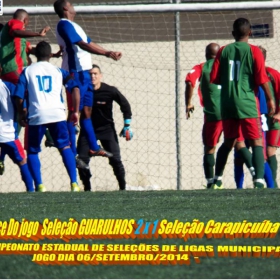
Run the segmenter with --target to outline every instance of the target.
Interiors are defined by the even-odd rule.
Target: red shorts
[[[267,131],[266,134],[266,140],[267,146],[278,147],[280,147],[280,130],[270,130],[272,131]]]
[[[206,122],[204,123],[203,128],[202,134],[203,142],[204,145],[210,147],[215,147],[219,141],[219,139],[223,130],[222,121],[220,120],[221,121]]]
[[[17,85],[19,80],[19,76],[20,74],[16,72],[11,72],[3,75],[1,75],[1,79],[5,81],[10,82],[16,85]]]
[[[262,138],[262,130],[261,121],[259,117],[258,118],[238,119],[233,119],[223,120],[223,125],[224,135],[226,139],[239,139],[239,137],[246,138],[244,139],[250,140],[254,140]]]

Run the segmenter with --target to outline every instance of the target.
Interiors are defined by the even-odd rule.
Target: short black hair
[[[92,70],[94,68],[98,68],[101,74],[101,69],[98,65],[94,64],[92,66]]]
[[[61,18],[63,18],[64,12],[63,7],[65,7],[68,1],[66,0],[56,0],[53,5],[54,7],[54,9],[57,15]]]
[[[36,56],[38,60],[49,58],[51,57],[51,54],[52,52],[50,44],[45,41],[41,41],[36,45],[35,52],[35,56]]]
[[[13,15],[13,19],[20,19],[27,15],[28,15],[27,11],[23,9],[17,9]]]
[[[233,30],[235,34],[235,37],[237,37],[241,38],[245,36],[249,35],[249,34],[251,30],[251,26],[249,20],[245,18],[239,18],[235,20],[233,24]]]

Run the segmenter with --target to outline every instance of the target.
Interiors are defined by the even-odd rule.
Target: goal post
[[[194,100],[195,110],[189,121],[185,119],[184,78],[194,65],[204,62],[205,58],[204,51],[207,44],[214,42],[224,45],[233,41],[231,34],[232,24],[237,17],[247,17],[252,23],[253,36],[250,40],[251,44],[262,45],[267,49],[267,65],[280,70],[280,53],[278,52],[280,23],[280,1],[205,3],[196,4],[190,3],[136,5],[76,5],[78,0],[74,3],[77,14],[74,21],[81,25],[92,40],[108,49],[123,52],[122,60],[116,62],[104,57],[93,55],[92,62],[99,65],[103,73],[103,81],[118,88],[127,98],[131,104],[133,116],[131,126],[134,132],[134,137],[130,143],[119,137],[121,153],[126,172],[128,188],[132,190],[202,189],[205,182],[202,165],[203,161],[203,146],[201,136],[203,121],[203,113],[195,89]],[[28,0],[18,0],[16,6],[6,6],[4,1],[2,23],[7,22],[17,8],[25,8],[30,15],[29,29],[38,31],[48,24],[52,28],[44,39],[51,43],[54,51],[58,49],[55,37],[55,27],[58,21],[52,6],[28,6]],[[41,156],[43,181],[49,191],[70,191],[67,175],[58,152],[53,148],[45,148],[42,141],[43,150]],[[107,159],[101,158],[93,158],[90,165],[93,176],[91,180],[94,191],[118,190],[117,182]],[[24,191],[17,168],[7,159],[6,170],[0,181],[0,191]],[[233,169],[233,153],[231,153],[224,175],[224,184],[226,188],[234,188]],[[114,112],[117,133],[122,129],[123,121],[119,106],[115,103]],[[245,169],[246,178],[244,187],[252,187],[251,177]],[[51,63],[61,66],[61,59],[52,59]],[[35,38],[30,40],[33,46],[42,39]]]

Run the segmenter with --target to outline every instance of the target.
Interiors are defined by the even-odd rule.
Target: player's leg
[[[213,185],[214,179],[214,173],[215,159],[214,155],[217,143],[219,142],[219,139],[223,129],[222,128],[222,121],[217,121],[209,122],[205,121],[203,128],[202,135],[204,147],[204,153],[203,162],[204,174],[207,181],[207,189],[211,188],[212,183]]]
[[[113,157],[109,158],[109,164],[112,166],[114,174],[115,175],[119,185],[119,190],[125,190],[126,188],[125,169],[121,159],[120,149],[116,132],[110,129],[111,130],[106,131],[99,135],[98,133],[98,138],[105,149],[113,154]]]
[[[276,152],[278,147],[279,147],[280,137],[280,130],[269,130],[271,131],[267,131],[266,135],[267,147],[267,161],[271,169],[274,182],[274,187],[277,188],[278,188],[277,179],[277,172],[278,164],[276,156]]]
[[[80,168],[77,166],[79,174],[79,176],[84,186],[84,191],[91,191],[91,184],[90,179],[92,176],[89,166],[90,159],[89,154],[89,147],[88,142],[85,135],[81,129],[81,131],[78,140],[77,148],[78,158],[84,162],[88,167],[89,168]]]
[[[91,156],[96,156],[111,157],[112,154],[103,149],[98,145],[91,118],[94,94],[93,87],[91,80],[90,75],[88,71],[83,71],[75,74],[75,79],[77,75],[81,85],[80,90],[81,95],[80,102],[80,109],[81,113],[80,120],[80,128],[84,131],[87,138],[90,149],[89,154]]]
[[[3,148],[5,151],[13,161],[15,163],[19,166],[22,179],[25,184],[27,192],[34,192],[33,179],[29,170],[25,154],[21,143],[18,138],[17,140],[12,141],[4,144],[0,144],[2,145],[1,149]]]
[[[244,176],[243,164],[245,163],[245,164],[249,170],[253,178],[254,178],[255,174],[254,168],[252,164],[252,155],[249,149],[250,146],[248,140],[244,140],[244,138],[240,127],[239,135],[240,135],[235,145],[234,156],[234,176],[237,188],[242,189],[243,188]]]
[[[215,168],[215,173],[214,182],[211,188],[216,189],[221,189],[223,188],[222,181],[223,172],[227,162],[228,157],[233,147],[235,146],[236,140],[239,136],[239,121],[237,120],[232,119],[228,120],[223,120],[224,141],[217,153],[216,163]]]
[[[35,183],[35,190],[41,192],[45,192],[46,190],[45,186],[43,185],[41,173],[41,163],[39,157],[39,152],[41,152],[41,142],[46,130],[46,126],[42,125],[28,125],[27,154],[27,158],[28,166]]]
[[[249,140],[250,145],[252,148],[252,163],[255,169],[254,186],[256,188],[264,188],[264,159],[263,146],[262,129],[261,122],[260,118],[249,118],[247,119],[243,119],[241,120],[241,124],[242,132],[245,138]]]
[[[70,144],[68,131],[66,121],[60,121],[62,122],[51,123],[47,125],[47,126],[50,131],[51,135],[52,135],[55,146],[56,147],[60,150],[60,153],[62,157],[64,165],[70,178],[71,186],[71,190],[74,191],[80,191],[79,187],[77,183],[77,179],[76,168],[75,157],[70,147]]]

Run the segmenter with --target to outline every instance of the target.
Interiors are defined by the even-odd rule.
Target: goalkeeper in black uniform
[[[113,101],[118,103],[123,114],[124,120],[124,127],[119,136],[125,137],[127,141],[131,140],[133,136],[133,133],[130,127],[132,113],[130,105],[127,99],[120,93],[118,89],[105,83],[101,82],[102,74],[99,65],[92,65],[92,69],[90,71],[91,79],[94,86],[94,98],[91,117],[97,139],[100,140],[102,147],[113,154],[113,157],[109,158],[109,163],[112,167],[115,175],[119,184],[119,190],[126,190],[125,170],[121,158],[117,134],[115,128],[112,109],[113,109]],[[90,177],[92,176],[88,165],[90,160],[89,153],[89,148],[87,140],[83,130],[81,130],[77,147],[78,157],[87,164],[88,168],[78,168],[80,178],[84,185],[84,191],[90,191],[91,189]]]

